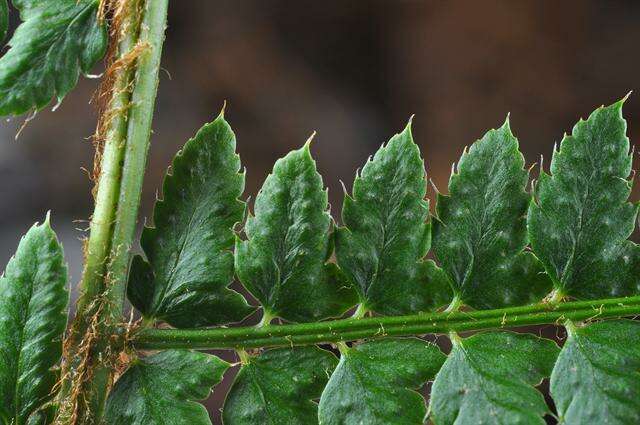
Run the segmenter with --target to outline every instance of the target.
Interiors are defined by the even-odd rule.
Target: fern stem
[[[81,281],[79,285],[80,295],[77,305],[78,312],[85,312],[94,299],[104,291],[104,278],[108,256],[111,246],[111,238],[120,188],[121,166],[127,134],[127,109],[131,96],[129,88],[133,73],[131,66],[121,66],[107,72],[113,72],[112,96],[97,129],[96,138],[104,138],[104,146],[100,159],[100,169],[95,194],[95,205],[90,224],[90,234],[86,247],[85,264]],[[119,39],[118,54],[114,64],[126,59],[134,50],[138,36],[138,28],[134,2],[128,2],[129,11],[123,12],[123,20],[121,34],[114,34],[114,38]]]
[[[100,423],[107,396],[114,378],[117,353],[112,348],[113,337],[111,333],[122,320],[125,287],[129,264],[131,247],[135,231],[151,130],[151,124],[155,103],[162,47],[167,16],[168,0],[144,0],[128,2],[122,2],[136,8],[131,14],[131,19],[137,20],[137,5],[144,5],[139,30],[125,24],[126,37],[136,52],[135,76],[121,82],[133,87],[131,95],[117,100],[126,111],[121,120],[111,123],[117,126],[117,139],[113,139],[113,145],[105,149],[100,180],[108,182],[108,187],[103,186],[106,195],[101,196],[100,189],[96,201],[96,211],[105,211],[104,216],[94,214],[94,221],[98,227],[97,233],[91,232],[99,251],[91,251],[91,241],[88,254],[83,297],[79,304],[75,326],[74,339],[70,339],[71,352],[68,356],[71,386],[65,383],[63,402],[65,414],[59,415],[61,423],[81,423],[96,424]],[[64,421],[65,416],[73,419]]]
[[[138,59],[130,110],[126,145],[118,205],[112,239],[110,262],[107,266],[107,270],[109,282],[107,295],[111,316],[116,320],[121,320],[126,282],[130,258],[130,250],[134,238],[150,140],[152,119],[155,105],[159,76],[162,48],[164,40],[167,17],[168,0],[146,0],[138,43],[145,49]]]
[[[142,329],[134,337],[132,343],[137,349],[161,349],[178,348],[211,349],[234,348],[239,349],[341,342],[369,338],[431,334],[505,328],[546,324],[561,324],[567,320],[579,321],[640,315],[640,296],[634,297],[571,302],[554,305],[544,303],[528,306],[468,312],[443,312],[392,317],[352,318],[325,322],[266,326],[261,328],[249,327],[207,329]]]
[[[151,127],[157,90],[162,48],[167,18],[168,0],[146,0],[144,4],[143,17],[140,26],[138,44],[143,50],[137,60],[136,71],[129,112],[127,134],[119,197],[115,218],[109,261],[106,268],[105,301],[102,317],[106,323],[118,323],[122,320],[124,297],[130,259],[130,249],[134,239],[151,132]],[[100,420],[114,372],[109,364],[98,364],[95,368],[93,381],[90,385],[91,405],[96,423]]]
[[[110,95],[97,127],[96,138],[104,143],[102,152],[96,154],[95,160],[100,162],[95,191],[95,204],[90,226],[90,235],[86,245],[84,270],[79,285],[80,295],[77,302],[76,315],[71,331],[65,344],[64,371],[61,392],[61,404],[55,424],[79,422],[85,417],[91,417],[93,405],[102,403],[105,397],[110,375],[103,370],[98,372],[91,381],[92,394],[85,399],[92,400],[86,404],[80,400],[80,393],[85,392],[88,359],[93,353],[103,351],[108,344],[110,337],[97,338],[93,326],[96,316],[100,310],[100,299],[105,290],[105,276],[120,188],[122,162],[124,155],[127,131],[128,111],[131,95],[130,88],[133,78],[133,66],[128,58],[134,55],[139,33],[139,21],[137,11],[138,1],[124,1],[114,17],[111,38],[117,45],[115,56],[110,62],[103,85],[99,91],[100,96]]]

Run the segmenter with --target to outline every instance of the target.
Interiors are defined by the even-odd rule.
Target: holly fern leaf
[[[175,158],[163,184],[163,199],[157,201],[154,212],[154,227],[145,228],[140,240],[148,261],[139,256],[133,258],[128,288],[128,296],[133,305],[148,319],[159,319],[177,327],[191,327],[217,325],[241,320],[252,311],[241,295],[227,287],[233,280],[233,255],[231,251],[234,241],[233,226],[242,219],[245,204],[237,199],[244,189],[244,175],[240,173],[240,158],[235,152],[235,135],[221,113],[217,119],[203,127],[184,147]]]
[[[87,75],[91,69],[103,56],[107,47],[108,38],[106,26],[99,16],[99,0],[13,0],[13,4],[19,12],[22,21],[9,42],[10,49],[0,60],[0,115],[18,115],[30,111],[43,109],[54,97],[59,103],[75,87],[80,74]],[[5,0],[0,0],[3,4],[0,8],[0,27],[6,20]]]
[[[414,143],[410,121],[404,130],[390,139],[364,166],[353,182],[353,195],[345,194],[342,215],[344,226],[336,231],[336,252],[337,262],[358,294],[361,308],[386,315],[394,315],[430,311],[449,302],[451,298],[447,276],[433,261],[424,259],[430,249],[431,239],[431,229],[427,221],[429,214],[429,205],[426,199],[426,172],[418,146]]]
[[[559,422],[563,424],[600,424],[623,425],[640,423],[640,322],[629,320],[620,320],[579,326],[567,322],[568,337],[559,356],[551,376],[550,391],[558,410]]]
[[[220,381],[229,364],[213,355],[183,350],[167,350],[142,359],[134,360],[122,377],[118,380],[110,394],[107,404],[104,422],[111,425],[144,425],[148,424],[185,425],[211,425],[206,408],[195,401],[207,398],[211,392],[211,388]]]
[[[337,359],[332,353],[314,346],[293,348],[280,348],[267,350],[256,356],[243,356],[242,366],[226,399],[223,412],[224,425],[318,425],[317,413],[318,407],[313,400],[319,398],[331,372],[336,368]]]
[[[485,332],[463,339],[456,336],[453,340],[453,348],[442,368],[437,374],[432,388],[430,405],[431,419],[435,425],[474,424],[490,423],[544,425],[544,416],[550,412],[541,393],[533,387],[550,375],[559,350],[555,342],[531,335],[506,332]]]
[[[639,206],[628,201],[632,186],[632,157],[629,140],[626,134],[626,122],[621,114],[625,98],[609,106],[599,108],[592,113],[587,120],[580,120],[574,127],[571,135],[566,135],[553,155],[550,169],[551,174],[541,173],[535,192],[536,202],[532,203],[528,213],[528,228],[533,251],[542,262],[554,285],[555,297],[559,299],[567,297],[585,299],[626,296],[636,294],[640,288],[637,277],[640,271],[640,247],[628,239],[634,230]]]
[[[328,196],[311,154],[309,141],[302,148],[291,152],[276,162],[272,172],[266,179],[255,201],[255,215],[249,215],[244,230],[248,240],[236,239],[236,271],[240,280],[263,306],[265,321],[276,316],[292,321],[301,322],[318,320],[341,315],[356,303],[355,294],[345,283],[340,272],[334,264],[326,263],[331,250],[329,233],[332,225],[328,209]]]
[[[420,388],[428,380],[432,379],[446,358],[436,345],[414,338],[391,338],[387,339],[369,341],[348,347],[344,344],[340,345],[341,356],[340,361],[321,396],[319,406],[319,424],[324,425],[360,424],[377,425],[408,425],[422,423],[425,415],[425,405],[423,397],[414,390]]]
[[[451,278],[455,295],[460,302],[477,309],[520,305],[538,301],[548,293],[551,283],[538,260],[529,252],[524,251],[527,244],[526,213],[531,198],[525,190],[528,179],[528,172],[524,167],[525,162],[507,119],[503,126],[489,132],[465,151],[451,176],[449,184],[449,195],[438,194],[437,215],[433,228],[433,242],[436,255]]]
[[[39,414],[38,410],[51,399],[51,395],[57,376],[53,369],[59,361],[62,349],[62,336],[67,323],[66,312],[68,301],[67,276],[62,249],[47,219],[43,225],[34,225],[21,240],[15,255],[9,262],[4,274],[0,278],[0,423],[18,425],[33,423]]]

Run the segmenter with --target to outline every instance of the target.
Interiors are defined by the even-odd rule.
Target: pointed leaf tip
[[[411,127],[414,119],[415,119],[415,114],[413,114],[409,117],[406,127]]]
[[[623,105],[631,95],[633,92],[633,90],[630,90],[620,101]]]
[[[51,214],[51,210],[48,210],[46,213],[44,222],[43,223],[45,226],[50,228],[51,226],[50,222]]]
[[[502,127],[510,130],[510,112],[508,112],[505,118],[505,120],[502,126]]]
[[[309,136],[304,145],[304,147],[310,154],[310,147],[312,143],[315,139],[317,132],[314,130],[310,136]]]
[[[400,134],[408,134],[411,139],[412,137],[412,129],[413,121],[415,117],[415,114],[412,114],[409,118],[404,128]]]
[[[222,108],[221,109],[217,118],[219,118],[224,119],[227,105],[227,101],[226,98],[223,102]]]

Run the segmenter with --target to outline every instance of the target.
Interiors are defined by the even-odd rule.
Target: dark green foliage
[[[430,408],[431,418],[436,425],[493,423],[516,424],[545,424],[543,417],[549,411],[542,395],[533,387],[550,375],[559,350],[553,341],[538,338],[532,335],[506,332],[479,333],[466,339],[453,338],[454,346],[451,353],[438,374],[432,387]]]
[[[425,200],[426,188],[426,175],[423,161],[418,148],[413,141],[410,123],[403,132],[396,135],[369,160],[354,181],[352,196],[345,194],[342,215],[345,228],[338,228],[336,238],[336,252],[338,264],[342,267],[360,297],[360,302],[366,309],[388,315],[405,314],[431,310],[449,301],[448,286],[443,284],[443,278],[436,266],[422,261],[430,248],[429,203]]]
[[[508,121],[466,149],[451,176],[447,195],[437,194],[436,219],[430,221],[425,165],[409,125],[383,145],[356,176],[351,195],[344,193],[343,226],[335,230],[323,181],[310,154],[310,143],[278,160],[256,198],[253,216],[241,200],[245,182],[234,134],[222,114],[188,141],[172,162],[154,211],[153,227],[145,227],[140,242],[145,255],[132,258],[127,295],[143,316],[141,329],[161,321],[178,328],[218,326],[241,321],[254,311],[241,294],[229,288],[235,276],[261,304],[264,318],[257,328],[175,331],[143,347],[207,346],[210,334],[239,353],[240,367],[221,414],[226,425],[420,425],[429,420],[435,425],[515,424],[543,425],[551,410],[536,387],[548,375],[559,424],[640,424],[640,321],[624,320],[595,323],[564,323],[569,335],[561,351],[554,341],[505,331],[483,332],[463,339],[453,331],[486,329],[507,324],[537,324],[550,318],[596,319],[605,310],[627,314],[640,304],[640,297],[563,305],[566,298],[589,299],[640,295],[640,247],[631,241],[640,205],[629,202],[632,186],[632,155],[621,108],[626,98],[579,121],[554,152],[549,175],[542,170],[533,197],[525,190],[530,176]],[[112,322],[115,289],[90,299],[91,307],[80,312],[78,347],[72,347],[67,362],[70,379],[90,394],[78,393],[81,415],[109,425],[212,425],[206,410],[201,404],[231,365],[213,355],[185,350],[168,350],[146,355],[134,352],[130,343],[146,331]],[[47,220],[26,233],[0,279],[0,423],[4,425],[48,425],[77,387],[57,384],[68,300],[63,252]],[[96,0],[12,0],[21,20],[0,63],[0,112],[1,116],[37,112],[54,100],[59,103],[106,53],[108,37],[105,15],[127,3]],[[134,101],[147,96],[144,106],[131,108],[121,98],[128,137],[124,146],[126,171],[142,172],[156,79],[167,4],[145,0],[128,12],[144,14],[138,46],[158,53],[152,57],[136,57]],[[426,331],[449,330],[453,348],[446,357],[436,345],[415,337],[388,338]],[[131,355],[133,359],[111,390],[101,418],[106,383],[122,371],[106,370]],[[341,316],[357,305],[351,320],[318,324],[269,325],[275,316],[291,322],[312,322]],[[128,250],[96,261],[125,272]],[[6,38],[9,24],[8,1],[0,0],[0,42]],[[105,251],[130,245],[109,238],[110,224],[105,220]],[[341,358],[315,345],[293,347],[297,344],[336,342]],[[137,25],[122,26],[124,45],[137,38]],[[433,380],[428,410],[418,389]],[[132,190],[124,179],[113,183],[121,198]],[[113,275],[106,272],[90,290],[102,291]],[[432,242],[438,262],[426,259]],[[517,306],[487,313],[465,311]],[[263,350],[287,340],[292,346]],[[411,316],[361,319],[364,315]],[[130,211],[126,202],[108,208]],[[430,313],[449,304],[446,312]],[[263,347],[247,353],[246,347]]]
[[[141,359],[134,360],[122,377],[117,381],[108,399],[105,416],[105,422],[110,425],[210,425],[211,423],[205,408],[193,400],[202,400],[208,397],[213,386],[219,382],[229,365],[215,356],[196,352],[180,350],[169,350]]]
[[[318,399],[337,362],[335,356],[329,352],[315,347],[302,347],[291,349],[287,348],[267,350],[258,356],[250,358],[248,363],[243,365],[226,399],[223,415],[225,425],[294,425],[317,424],[317,404],[311,400]]]
[[[67,273],[62,250],[47,219],[43,225],[34,225],[22,239],[14,256],[8,264],[4,274],[0,279],[0,422],[15,425],[23,425],[36,418],[34,413],[52,397],[52,390],[57,378],[54,368],[60,360],[63,334],[67,321],[68,292],[66,287]]]
[[[307,145],[279,160],[256,198],[255,216],[249,215],[244,230],[247,240],[236,237],[235,268],[240,280],[263,305],[265,324],[277,316],[296,322],[315,321],[340,314],[359,302],[357,317],[364,311],[393,315],[430,311],[450,303],[453,312],[462,304],[477,309],[524,305],[542,300],[555,287],[560,294],[587,297],[636,293],[635,245],[626,240],[633,227],[637,207],[626,202],[630,188],[630,161],[619,104],[596,111],[589,121],[578,124],[574,136],[566,138],[552,165],[553,177],[543,175],[537,187],[537,204],[526,191],[529,175],[508,121],[499,129],[490,131],[463,154],[449,182],[449,195],[439,195],[433,229],[434,249],[444,268],[425,258],[432,242],[424,165],[409,126],[380,149],[356,178],[352,196],[344,194],[343,226],[333,234],[326,193]],[[446,358],[435,345],[413,338],[389,338],[338,346],[342,355],[338,364],[334,355],[317,347],[279,348],[252,355],[242,354],[243,364],[224,406],[224,424],[421,424],[428,415],[435,425],[490,423],[544,424],[544,416],[552,413],[535,386],[550,375],[560,349],[554,342],[526,334],[488,331],[464,339],[452,333],[453,351]],[[637,389],[639,355],[635,352],[636,322],[570,328],[570,336],[553,373],[552,390],[562,420],[567,423],[604,422],[627,424],[638,422]],[[215,151],[214,157],[233,156],[228,174],[214,177],[215,163],[205,167],[189,156],[190,172],[182,162],[201,136],[189,142],[174,164],[174,175],[190,175],[190,179],[168,176],[164,193],[175,193],[173,179],[190,188],[193,182],[221,182],[202,196],[191,198],[176,211],[213,211],[205,206],[220,200],[235,206],[233,218],[218,227],[202,221],[202,227],[185,228],[197,235],[214,228],[224,241],[243,211],[238,200],[243,186],[231,131],[224,130],[229,143]],[[164,280],[158,280],[157,264],[182,264],[171,260],[172,247],[155,262],[149,243],[171,234],[165,229],[146,229],[142,242],[151,264],[136,256],[132,265],[130,297],[144,315],[178,323],[155,313]],[[203,252],[214,252],[227,271],[214,287],[229,292],[228,243],[204,250],[192,236],[172,245],[190,251],[188,266],[176,276],[195,276],[210,269],[197,263]],[[178,310],[186,326],[199,326],[195,319],[231,311],[186,301]],[[155,222],[173,222],[163,210],[179,203],[175,196],[157,203]],[[593,150],[593,140],[605,140],[604,149],[591,154],[600,162],[580,161],[579,148]],[[435,376],[428,412],[417,389]],[[563,275],[548,266],[568,252],[568,246],[577,254],[562,265]],[[204,286],[201,295],[185,284],[180,300],[188,293],[197,299],[218,293]],[[534,247],[544,263],[528,250],[527,211]],[[554,204],[556,197],[576,201],[564,211]],[[619,228],[604,232],[597,222],[623,223]],[[332,253],[334,236],[338,266],[327,262]],[[597,181],[597,198],[583,188]],[[577,210],[590,211],[583,222],[575,220]],[[599,204],[611,200],[612,214]],[[591,174],[588,180],[567,178]],[[595,276],[575,275],[588,272],[592,266]],[[201,154],[211,149],[202,141]],[[156,246],[166,248],[171,243],[164,241]],[[242,300],[241,315],[248,311]]]
[[[267,317],[279,316],[285,319],[298,322],[313,321],[340,315],[356,303],[355,297],[334,265],[325,264],[330,252],[329,233],[332,221],[328,211],[327,191],[323,189],[322,177],[318,174],[307,143],[304,147],[289,154],[276,162],[272,173],[267,178],[255,200],[255,216],[249,216],[244,229],[248,240],[236,240],[236,271],[241,282],[261,303]]]
[[[368,342],[342,349],[340,362],[320,398],[319,421],[320,425],[401,424],[421,424],[425,415],[425,402],[421,395],[413,390],[419,388],[428,380],[433,378],[446,358],[436,346],[416,338],[395,338]]]
[[[565,322],[569,337],[561,351],[554,341],[505,331],[486,332],[463,338],[451,330],[477,330],[513,324],[537,324],[551,317],[561,320],[612,317],[640,305],[639,297],[560,305],[566,297],[587,298],[638,295],[640,288],[640,248],[627,239],[634,229],[639,206],[628,202],[632,159],[621,110],[624,100],[595,111],[587,121],[580,121],[554,154],[549,175],[542,172],[533,201],[526,190],[529,175],[508,121],[465,150],[449,181],[449,195],[438,194],[437,217],[430,225],[424,164],[408,126],[379,149],[355,178],[352,196],[344,194],[343,226],[334,233],[327,194],[307,144],[277,161],[256,198],[254,216],[240,199],[245,186],[234,135],[223,115],[201,129],[175,157],[154,210],[153,227],[145,228],[140,242],[145,255],[132,258],[127,296],[144,317],[141,328],[163,321],[175,327],[194,328],[239,322],[254,311],[240,294],[229,288],[235,275],[263,306],[263,321],[255,328],[173,331],[164,341],[158,329],[150,340],[136,339],[146,331],[109,335],[110,348],[129,354],[128,335],[143,348],[204,346],[216,340],[237,350],[241,365],[221,413],[225,425],[411,425],[508,424],[543,425],[553,413],[536,387],[549,375],[559,424],[640,424],[640,322],[629,320],[585,324]],[[7,425],[50,425],[57,412],[56,388],[68,298],[62,250],[47,221],[26,233],[0,281],[0,423]],[[211,425],[206,409],[196,401],[205,399],[231,365],[215,356],[186,350],[168,350],[146,356],[138,353],[111,390],[102,423],[113,425]],[[57,46],[56,55],[97,55],[103,29],[96,23],[96,0],[15,1],[27,19],[16,39],[24,44],[27,30],[38,33],[30,38],[44,44],[28,51],[21,66],[55,44],[50,35],[58,31],[59,40],[74,36],[72,45]],[[43,73],[49,61],[61,61],[46,55],[42,66],[29,68],[37,76],[19,83],[25,87],[0,103],[7,113],[43,107],[39,99],[29,98],[29,89],[62,96],[71,89],[85,62],[64,69],[60,85]],[[426,332],[448,330],[454,347],[446,357],[435,344],[413,337],[388,337]],[[340,316],[358,304],[351,320],[318,324],[269,325],[274,316],[293,322],[312,322]],[[341,357],[314,345],[294,346],[322,342],[336,343]],[[428,410],[418,390],[433,379]],[[0,64],[0,92],[7,81],[2,63],[16,53],[16,44]],[[6,22],[6,5],[0,0],[0,37]],[[426,258],[433,238],[434,251],[443,268]],[[475,309],[512,308],[467,314],[462,304]],[[384,315],[416,315],[361,319],[364,313]],[[52,21],[58,19],[46,32],[35,24]],[[425,314],[448,304],[446,312]],[[248,213],[243,231],[236,227]],[[249,353],[242,348],[263,347]]]
[[[634,229],[639,206],[626,201],[632,191],[630,177],[632,162],[626,130],[626,123],[622,116],[624,99],[610,106],[599,108],[591,114],[587,121],[581,120],[576,124],[571,135],[565,135],[559,150],[554,151],[551,167],[551,175],[542,172],[535,190],[536,202],[531,205],[528,218],[529,232],[533,250],[542,261],[559,295],[586,299],[612,296],[617,297],[638,293],[640,282],[640,250],[637,245],[627,240]]]
[[[59,103],[75,86],[81,73],[87,75],[96,63],[105,53],[108,39],[105,25],[98,20],[98,0],[13,0],[13,4],[20,12],[22,23],[16,30],[9,43],[10,49],[0,60],[0,115],[17,115],[33,110],[38,110],[49,104],[54,97]]]
[[[154,227],[144,229],[141,241],[148,263],[138,256],[133,260],[128,291],[129,300],[147,317],[164,320],[177,327],[206,326],[239,321],[252,311],[241,295],[227,288],[233,279],[233,225],[243,219],[244,203],[238,200],[244,188],[244,174],[239,174],[240,160],[235,151],[235,136],[221,114],[215,121],[204,126],[193,139],[187,142],[175,158],[163,186],[163,199],[157,201],[154,212]]]
[[[523,251],[527,244],[526,215],[530,197],[525,190],[528,180],[528,173],[524,168],[524,159],[518,148],[518,140],[512,135],[508,119],[500,129],[490,131],[463,154],[450,178],[448,196],[438,194],[437,217],[433,226],[434,251],[451,278],[455,295],[465,304],[479,309],[528,304],[542,299],[550,290],[550,281],[542,272],[542,266],[532,254]]]
[[[568,329],[569,336],[559,356],[551,377],[551,393],[555,402],[561,423],[569,425],[592,424],[631,425],[640,423],[640,322],[625,320],[596,323],[585,326],[569,324]]]

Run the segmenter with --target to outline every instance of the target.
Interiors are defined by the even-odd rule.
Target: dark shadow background
[[[429,177],[445,192],[451,165],[465,146],[501,124],[510,111],[512,128],[530,165],[543,155],[548,165],[554,143],[597,106],[614,102],[631,90],[640,89],[640,1],[408,1],[375,1],[193,0],[171,2],[169,24],[154,131],[140,217],[148,217],[165,169],[174,153],[204,123],[215,118],[226,99],[226,115],[237,134],[239,152],[248,171],[246,196],[255,194],[276,159],[302,144],[314,130],[318,132],[312,150],[329,191],[335,217],[341,207],[341,179],[349,189],[356,169],[415,113],[414,135],[423,152]],[[84,79],[56,112],[41,111],[16,141],[14,136],[24,117],[0,123],[0,265],[4,267],[23,233],[50,209],[54,226],[64,244],[74,285],[81,271],[81,242],[92,208],[91,183],[82,168],[91,169],[93,153],[89,139],[97,121],[93,107],[88,102],[98,82]],[[625,107],[632,144],[640,126],[640,95],[632,95]],[[218,391],[210,403],[216,421],[223,391]]]

